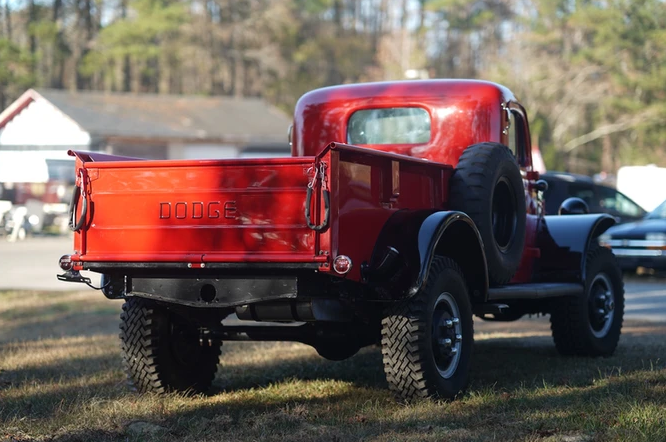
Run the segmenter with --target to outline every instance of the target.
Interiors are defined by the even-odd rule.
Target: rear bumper
[[[343,299],[341,286],[354,284],[357,291],[360,285],[310,271],[291,273],[286,272],[271,274],[264,273],[227,276],[198,274],[198,277],[166,276],[132,276],[117,274],[103,274],[102,282],[104,295],[110,299],[118,299],[130,297],[138,297],[150,299],[168,304],[204,309],[222,309],[233,310],[240,319],[259,321],[349,321],[353,317],[351,304]]]
[[[299,277],[270,276],[272,277],[234,278],[123,278],[124,285],[121,296],[137,296],[195,307],[232,307],[252,303],[273,300],[296,298],[299,292]]]

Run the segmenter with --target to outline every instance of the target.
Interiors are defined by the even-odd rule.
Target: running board
[[[518,284],[492,288],[489,288],[488,301],[509,300],[542,299],[547,298],[567,296],[579,296],[583,294],[584,290],[584,285],[577,283],[530,283],[526,284]]]

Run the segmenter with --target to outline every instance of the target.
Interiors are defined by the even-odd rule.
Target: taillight
[[[66,271],[72,270],[73,266],[73,261],[71,255],[63,255],[59,260],[59,264],[60,268]]]
[[[333,263],[333,269],[339,274],[345,274],[350,271],[352,267],[352,263],[351,259],[347,256],[343,255],[338,255],[335,259]]]

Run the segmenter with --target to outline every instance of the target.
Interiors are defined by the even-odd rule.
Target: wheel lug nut
[[[452,344],[452,340],[448,338],[444,338],[446,339],[441,339],[439,340],[439,344],[446,347],[450,347]]]
[[[459,318],[455,317],[451,319],[451,320],[453,324],[458,324],[459,322]]]
[[[462,335],[460,334],[456,334],[455,336],[455,340],[456,342],[460,342],[462,339]]]
[[[458,349],[454,347],[455,348],[451,348],[450,351],[450,353],[453,355],[457,354],[458,350]]]
[[[448,318],[445,322],[445,326],[448,328],[452,328],[453,327],[453,323],[452,320],[448,320]]]

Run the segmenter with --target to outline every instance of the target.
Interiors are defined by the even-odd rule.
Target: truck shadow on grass
[[[395,401],[385,387],[379,349],[369,348],[348,360],[340,362],[325,361],[314,355],[270,362],[230,365],[231,370],[224,372],[224,362],[215,384],[217,389],[207,401],[197,403],[195,407],[178,415],[178,422],[208,422],[208,427],[199,430],[198,437],[215,434],[225,434],[232,438],[272,440],[356,440],[360,437],[380,437],[376,440],[561,440],[565,436],[577,441],[606,440],[666,440],[666,366],[660,356],[666,354],[666,326],[634,323],[626,326],[621,344],[614,356],[607,358],[585,358],[563,357],[557,354],[546,324],[531,332],[522,332],[520,337],[506,337],[495,329],[487,333],[479,333],[470,390],[457,402],[422,401],[405,406]],[[192,435],[190,427],[175,426],[170,433],[174,440]]]
[[[530,386],[538,388],[548,385],[584,386],[591,385],[600,377],[629,373],[638,370],[653,370],[666,364],[666,325],[632,321],[625,324],[619,346],[613,356],[593,358],[560,356],[557,351],[550,335],[549,323],[545,320],[519,323],[485,324],[479,320],[475,340],[473,364],[471,374],[471,390],[493,388],[503,391]],[[337,362],[325,360],[309,347],[298,344],[242,343],[230,343],[224,345],[213,394],[223,393],[252,388],[261,388],[290,379],[307,380],[333,379],[366,388],[387,388],[382,367],[382,355],[378,346],[367,347],[350,359]],[[262,355],[244,359],[243,354]],[[230,355],[232,362],[226,360]]]
[[[263,388],[277,383],[294,380],[308,381],[321,380],[332,380],[351,383],[363,388],[386,388],[382,366],[382,357],[379,347],[373,346],[362,349],[357,355],[342,361],[330,361],[321,357],[310,347],[300,344],[242,343],[244,344],[224,344],[219,367],[212,394],[225,393],[254,388]],[[234,359],[241,358],[240,362],[227,363],[226,358],[229,354],[226,348],[234,345],[231,354]],[[250,360],[243,360],[242,353],[254,354]],[[262,355],[259,359],[255,355]],[[277,356],[282,352],[282,357]]]
[[[427,440],[541,439],[557,433],[584,431],[610,435],[603,440],[621,440],[639,430],[650,437],[638,440],[663,440],[666,399],[666,325],[627,323],[617,353],[609,358],[568,358],[557,355],[546,321],[508,324],[477,324],[475,355],[469,392],[455,403],[427,401],[406,406],[395,402],[386,387],[379,347],[368,347],[346,361],[327,361],[306,345],[286,343],[225,343],[214,388],[209,394],[195,397],[139,395],[130,390],[120,369],[117,335],[87,336],[6,344],[0,348],[0,428],[17,428],[32,437],[47,435],[58,442],[81,440],[285,440],[351,440],[382,435],[378,440],[410,439]],[[134,420],[146,421],[162,428],[156,434],[128,437],[128,423]]]

